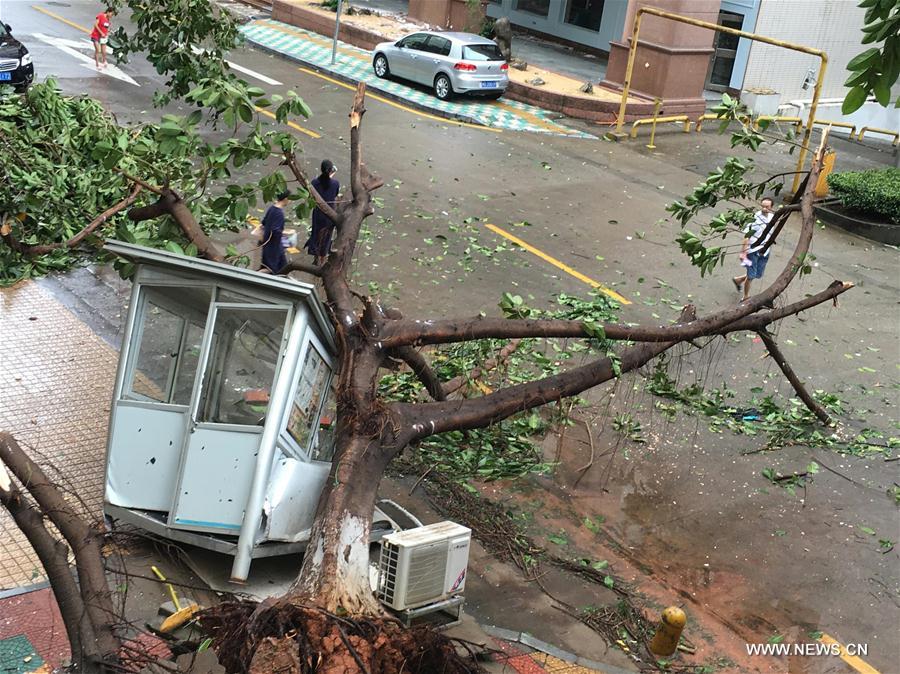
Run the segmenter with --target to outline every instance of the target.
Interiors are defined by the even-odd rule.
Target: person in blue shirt
[[[262,221],[263,232],[262,237],[262,266],[275,275],[285,266],[287,262],[282,242],[282,236],[285,222],[284,209],[287,205],[290,197],[290,192],[284,192],[276,196],[276,200],[267,210]]]
[[[310,236],[304,246],[314,259],[314,264],[321,265],[329,254],[335,225],[317,206],[312,212],[312,228]],[[321,162],[319,176],[312,181],[312,185],[321,196],[330,205],[334,208],[340,188],[340,183],[333,177],[336,173],[336,168],[330,160],[326,159]]]

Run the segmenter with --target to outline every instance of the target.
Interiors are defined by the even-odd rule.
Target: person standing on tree
[[[312,227],[310,236],[304,246],[314,259],[314,264],[319,265],[323,264],[330,251],[332,237],[335,225],[317,206],[312,212]],[[320,175],[312,181],[312,185],[326,203],[334,208],[340,187],[339,183],[334,177],[337,170],[332,161],[326,159],[321,162]]]
[[[743,300],[749,299],[751,280],[762,278],[767,264],[770,249],[762,250],[772,234],[770,232],[764,240],[760,240],[773,217],[773,199],[766,197],[761,200],[761,209],[755,213],[754,219],[747,228],[739,256],[742,264],[746,269],[746,274],[732,278],[734,284],[738,291],[743,290]]]
[[[94,47],[95,55],[94,53],[96,67],[99,69],[107,67],[107,45],[110,28],[110,19],[114,14],[113,9],[106,9],[106,11],[100,13],[96,16],[95,21],[90,37]]]
[[[287,205],[290,197],[290,192],[283,192],[277,195],[276,200],[267,210],[262,221],[263,230],[261,243],[262,247],[262,265],[274,274],[278,273],[287,263],[282,240],[283,231],[285,222],[284,209]]]

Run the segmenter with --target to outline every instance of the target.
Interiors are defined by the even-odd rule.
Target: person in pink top
[[[95,63],[98,69],[107,67],[107,62],[106,46],[110,29],[110,17],[115,13],[110,8],[96,16],[94,25],[90,36],[95,50]]]

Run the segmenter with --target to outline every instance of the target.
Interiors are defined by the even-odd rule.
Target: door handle
[[[441,62],[437,59],[433,59],[433,63],[435,64],[439,64]]]

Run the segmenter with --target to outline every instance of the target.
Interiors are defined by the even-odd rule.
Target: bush
[[[840,199],[843,206],[858,212],[862,215],[871,216],[883,221],[889,221],[900,225],[900,168],[885,168],[859,172],[833,173],[829,175],[827,180],[831,192]]]

